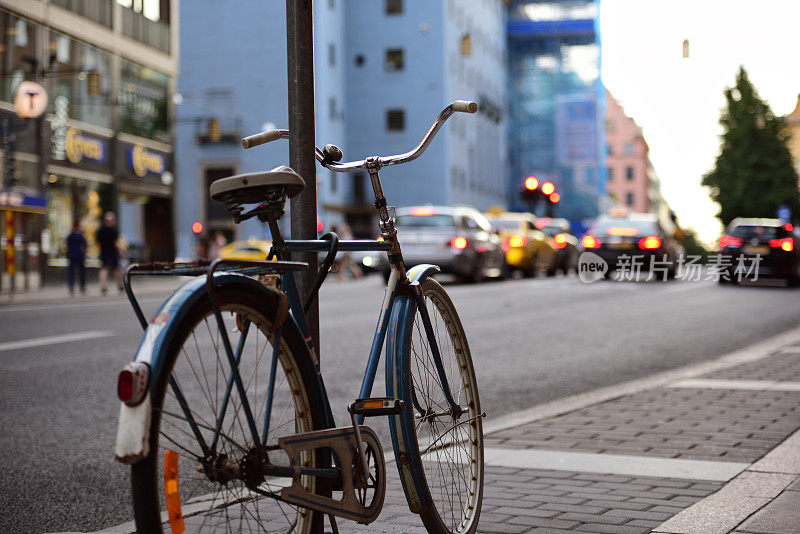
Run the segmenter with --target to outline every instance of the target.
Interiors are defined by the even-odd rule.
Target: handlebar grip
[[[475,113],[478,109],[477,103],[473,101],[469,101],[457,100],[452,103],[452,107],[454,111],[458,112],[471,113]]]
[[[279,130],[271,130],[245,137],[241,141],[243,148],[247,149],[279,139],[281,135]]]

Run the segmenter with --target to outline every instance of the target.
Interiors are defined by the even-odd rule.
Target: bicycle
[[[115,453],[116,459],[131,466],[134,517],[138,532],[182,532],[184,528],[298,532],[322,532],[326,515],[334,532],[339,532],[335,516],[367,524],[377,519],[383,505],[386,484],[385,459],[377,433],[363,424],[366,417],[388,416],[394,458],[411,512],[418,513],[430,533],[474,533],[478,527],[483,489],[483,458],[482,413],[468,342],[453,303],[441,285],[431,277],[439,268],[425,264],[406,270],[391,211],[381,189],[380,168],[412,161],[423,153],[446,120],[456,112],[476,112],[475,102],[455,101],[440,113],[415,149],[403,154],[341,163],[342,152],[332,144],[315,150],[319,164],[338,173],[366,168],[373,187],[382,240],[340,240],[331,232],[316,240],[283,240],[278,224],[286,199],[299,193],[306,184],[289,167],[220,179],[211,185],[211,197],[225,203],[237,223],[254,216],[267,223],[274,239],[268,262],[230,260],[129,266],[124,278],[125,291],[145,332],[135,357],[118,376],[118,396],[122,400]],[[348,406],[351,426],[336,427],[304,311],[316,296],[338,251],[385,251],[392,267],[358,398]],[[148,324],[131,289],[130,278],[139,274],[196,276],[170,296]],[[293,274],[308,265],[291,261],[291,252],[327,252],[310,295],[301,303]],[[370,397],[383,346],[386,352],[386,397]],[[288,130],[273,130],[242,139],[246,149],[289,136]]]

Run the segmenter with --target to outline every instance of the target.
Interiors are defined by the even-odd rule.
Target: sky
[[[740,64],[746,69],[751,82],[776,115],[786,115],[796,107],[800,90],[800,0],[601,0],[600,17],[602,48],[602,77],[607,88],[642,129],[650,150],[650,159],[662,185],[662,194],[678,216],[681,225],[695,229],[703,242],[714,243],[722,228],[714,216],[718,209],[700,184],[703,174],[712,169],[719,151],[722,129],[718,122],[725,103],[723,89],[733,86]],[[683,39],[689,39],[689,59],[682,58]]]

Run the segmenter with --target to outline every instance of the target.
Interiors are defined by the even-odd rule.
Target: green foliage
[[[684,248],[686,256],[699,256],[704,259],[701,261],[704,262],[709,252],[702,243],[698,241],[695,231],[691,229],[686,229],[684,232],[683,238],[679,241]]]
[[[781,120],[774,115],[767,104],[762,100],[748,78],[744,68],[740,67],[735,87],[724,90],[728,106],[719,120],[725,130],[723,135],[721,151],[716,160],[715,168],[703,177],[702,184],[711,188],[711,198],[719,204],[721,208],[717,216],[725,226],[736,217],[759,217],[774,218],[778,207],[784,204],[790,207],[795,217],[800,211],[800,192],[798,188],[798,176],[792,165],[792,161],[781,126]]]

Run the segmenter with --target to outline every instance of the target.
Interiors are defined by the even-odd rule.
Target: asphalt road
[[[719,356],[800,324],[800,291],[776,287],[720,287],[712,282],[628,283],[605,281],[587,285],[574,278],[516,280],[472,286],[447,285],[467,331],[475,363],[483,406],[490,418],[546,401]],[[125,300],[111,296],[103,301],[0,307],[0,457],[2,489],[0,493],[0,532],[88,531],[131,520],[128,468],[112,461],[118,403],[115,392],[116,374],[135,352],[141,332]],[[356,281],[328,283],[321,297],[323,374],[340,424],[345,424],[344,406],[356,396],[383,292],[379,276]],[[144,300],[145,311],[152,315],[161,299],[152,296]],[[382,436],[386,434],[385,421],[369,421]],[[375,395],[383,394],[382,369],[375,387]]]

